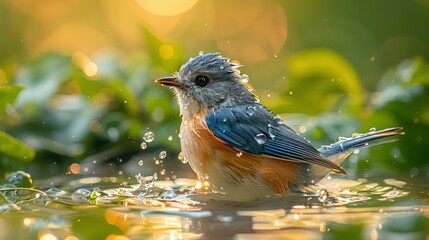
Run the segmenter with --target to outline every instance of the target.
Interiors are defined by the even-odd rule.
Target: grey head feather
[[[234,73],[234,69],[238,68],[238,65],[230,61],[230,59],[222,57],[219,53],[210,53],[206,54],[203,54],[192,58],[185,64],[181,67],[180,71],[184,73],[188,73],[197,70],[201,72],[212,72],[216,71],[220,74],[230,74]]]
[[[249,103],[258,101],[256,97],[241,81],[240,71],[237,69],[240,65],[230,61],[230,59],[222,57],[219,53],[208,53],[191,58],[188,62],[181,67],[179,71],[175,74],[177,81],[185,86],[181,89],[176,89],[178,99],[182,108],[186,107],[190,105],[194,105],[194,111],[201,110],[201,108],[212,109],[220,106],[224,106]],[[199,76],[204,76],[209,78],[209,83],[205,86],[198,86],[194,81]],[[180,109],[185,111],[185,109]]]

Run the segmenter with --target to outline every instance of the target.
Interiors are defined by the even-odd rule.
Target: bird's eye
[[[195,78],[195,82],[198,86],[202,87],[206,86],[209,82],[210,80],[207,76],[199,75]]]

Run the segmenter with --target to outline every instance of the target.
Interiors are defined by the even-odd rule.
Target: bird
[[[170,76],[157,78],[156,83],[172,88],[179,104],[181,120],[180,131],[180,142],[183,155],[200,180],[209,183],[215,192],[223,194],[226,200],[239,201],[252,201],[285,196],[294,193],[300,193],[313,186],[330,173],[348,174],[338,165],[355,150],[394,141],[397,139],[385,138],[402,134],[402,127],[396,127],[379,130],[371,129],[368,133],[358,134],[349,138],[342,138],[334,143],[316,148],[285,123],[282,119],[262,104],[249,85],[243,79],[249,77],[239,72],[239,64],[224,57],[219,53],[201,53],[181,66],[180,70]]]

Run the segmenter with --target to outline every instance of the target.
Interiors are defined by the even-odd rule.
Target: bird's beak
[[[161,84],[167,86],[178,87],[176,88],[184,89],[184,85],[182,83],[178,82],[176,77],[172,76],[167,76],[169,77],[163,77],[156,80],[155,81],[156,83]]]

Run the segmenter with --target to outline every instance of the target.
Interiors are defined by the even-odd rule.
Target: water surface
[[[400,180],[396,179],[367,180],[327,179],[312,193],[247,203],[232,202],[222,200],[222,195],[210,193],[209,187],[192,179],[177,179],[173,181],[151,181],[150,177],[144,178],[139,176],[140,184],[131,184],[129,179],[89,177],[71,178],[64,177],[37,182],[38,188],[44,190],[46,194],[29,193],[16,205],[20,210],[3,209],[0,219],[0,239],[41,239],[45,240],[64,239],[70,240],[81,239],[103,239],[114,240],[137,239],[370,239],[429,239],[429,192],[425,181],[417,179]]]

